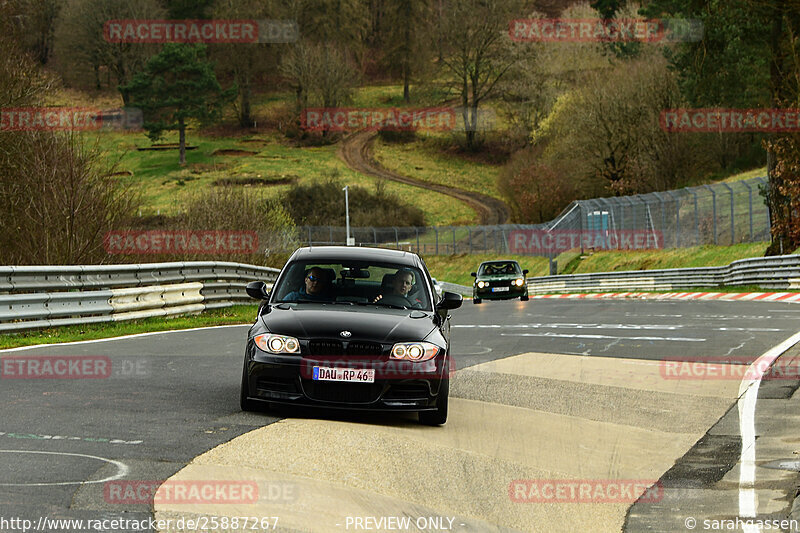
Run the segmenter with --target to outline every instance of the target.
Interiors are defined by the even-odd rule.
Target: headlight
[[[518,286],[522,286],[524,282],[524,280],[522,279],[516,279],[514,282],[514,284]]]
[[[477,284],[478,288],[482,288],[487,285],[487,283],[483,281],[478,281]]]
[[[418,361],[425,361],[434,358],[439,352],[441,348],[429,342],[412,342],[410,343],[398,343],[393,346],[390,358],[395,359]]]
[[[254,340],[259,349],[268,353],[281,354],[297,354],[300,350],[298,340],[293,337],[270,334],[262,334],[254,337]]]

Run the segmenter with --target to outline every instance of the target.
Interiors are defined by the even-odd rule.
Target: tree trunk
[[[768,200],[767,205],[770,218],[772,242],[766,251],[766,255],[782,254],[785,241],[788,245],[788,239],[783,200],[780,190],[781,178],[775,171],[777,163],[775,155],[770,145],[768,143],[767,154]],[[780,38],[782,30],[782,9],[775,5],[770,34],[770,86],[772,106],[776,108],[780,107],[780,88],[782,80],[778,63],[780,54]],[[769,140],[774,142],[776,135],[773,133],[768,136]]]
[[[240,127],[247,128],[253,127],[254,123],[251,114],[251,90],[250,85],[249,80],[242,80],[242,83],[240,93],[240,118],[239,116]]]
[[[185,166],[186,162],[186,156],[185,133],[185,124],[184,119],[182,116],[179,120],[179,142],[180,164],[181,166]]]

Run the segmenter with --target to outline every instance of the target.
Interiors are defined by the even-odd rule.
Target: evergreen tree
[[[143,72],[136,75],[129,85],[119,88],[130,96],[130,105],[141,109],[144,120],[144,127],[153,141],[159,139],[165,131],[179,131],[180,164],[185,165],[185,132],[188,120],[195,119],[203,123],[212,123],[220,117],[223,106],[234,99],[239,88],[235,86],[223,91],[215,76],[212,63],[205,60],[205,45],[167,44],[160,53],[149,60]]]

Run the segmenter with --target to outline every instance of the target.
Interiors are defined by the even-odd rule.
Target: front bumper
[[[342,356],[334,358],[309,356],[275,356],[250,347],[245,369],[250,399],[254,400],[288,405],[355,410],[386,411],[423,411],[435,409],[442,380],[448,377],[447,370],[449,359],[440,355],[429,361],[418,363],[403,361],[390,361],[386,358],[365,358]],[[313,366],[340,367],[357,369],[375,368],[375,383],[361,383],[312,380]],[[405,363],[400,365],[391,363]]]
[[[483,299],[510,299],[529,295],[528,294],[527,284],[523,284],[522,286],[512,285],[508,285],[508,291],[494,292],[491,290],[499,287],[487,287],[479,288],[475,285],[473,288],[473,297]]]

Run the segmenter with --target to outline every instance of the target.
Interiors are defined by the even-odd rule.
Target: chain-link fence
[[[553,256],[570,249],[631,249],[687,247],[708,244],[728,245],[737,243],[768,241],[770,237],[770,223],[768,211],[761,191],[767,184],[765,177],[746,180],[631,196],[600,198],[572,202],[556,219],[544,224],[524,225],[412,227],[356,227],[349,230],[356,246],[372,246],[399,249],[427,255],[445,255],[463,253],[485,253]],[[346,245],[347,236],[345,227],[329,226],[303,226],[297,228],[293,241],[300,245]]]

